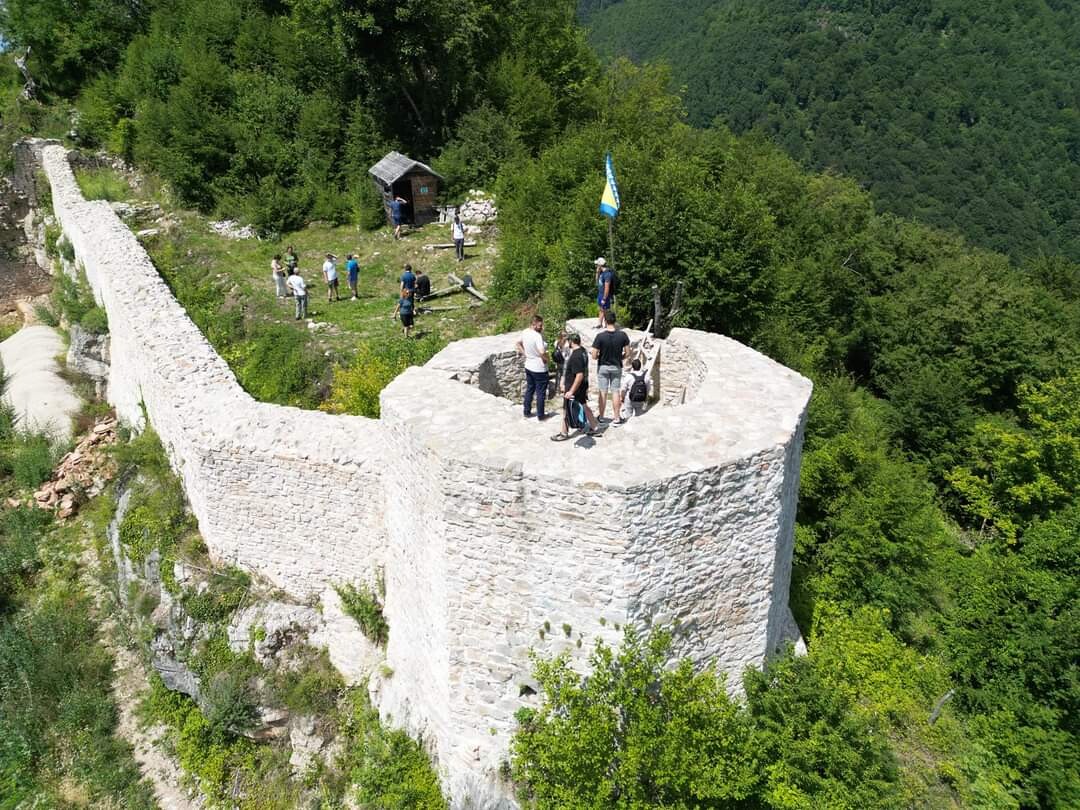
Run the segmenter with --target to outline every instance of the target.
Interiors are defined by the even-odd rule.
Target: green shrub
[[[30,490],[35,489],[50,477],[57,458],[57,451],[51,440],[43,434],[22,434],[10,441],[3,452],[7,456],[6,463],[15,482],[19,487]]]
[[[42,535],[51,522],[53,516],[48,511],[25,507],[0,512],[0,616],[8,609],[26,580],[40,569],[39,542]]]
[[[204,715],[212,730],[223,736],[241,734],[252,727],[258,716],[257,700],[250,686],[246,673],[227,670],[219,672],[204,686],[202,693],[205,709]]]
[[[241,384],[252,396],[261,401],[313,408],[318,404],[321,381],[328,371],[326,361],[310,345],[304,335],[295,329],[284,325],[248,324],[246,341],[225,353]]]
[[[51,301],[53,310],[63,315],[70,324],[81,323],[82,319],[92,310],[97,308],[93,294],[84,276],[80,276],[78,280],[72,278],[65,273],[61,273],[56,276]]]
[[[58,249],[61,257],[69,262],[74,262],[75,258],[75,254],[74,247],[70,240],[65,237],[58,241]]]
[[[301,659],[292,661],[287,668],[280,668],[275,674],[275,691],[282,703],[295,713],[328,717],[334,712],[339,694],[345,689],[341,676],[331,663],[325,650],[304,649]]]
[[[54,223],[46,225],[44,234],[45,250],[48,257],[55,258],[59,257],[59,251],[58,242],[62,233],[60,226]]]
[[[360,345],[354,358],[348,367],[336,368],[328,397],[319,407],[323,410],[332,413],[346,413],[377,418],[379,414],[379,394],[390,382],[409,366],[424,364],[445,345],[436,336],[432,335],[419,340],[393,339],[378,343],[365,343]]]
[[[355,786],[355,796],[361,807],[382,808],[389,810],[445,810],[447,805],[441,793],[437,777],[421,747],[402,731],[385,729],[380,725],[378,712],[370,704],[365,689],[353,689],[346,699],[347,711],[342,720],[341,732],[347,743],[340,763]]]
[[[177,481],[163,485],[148,485],[151,489],[138,491],[133,496],[133,501],[119,526],[119,536],[126,555],[134,562],[143,562],[154,551],[159,551],[164,558],[192,524],[186,509],[183,492]]]
[[[119,475],[123,477],[137,472],[158,482],[168,481],[173,478],[167,455],[156,432],[150,427],[146,427],[143,432],[125,442],[114,444],[111,451],[117,463]]]
[[[222,621],[232,614],[242,603],[248,592],[251,582],[249,575],[237,568],[225,568],[215,571],[209,578],[206,589],[200,592],[189,590],[185,591],[181,600],[186,611],[199,623],[214,623]]]
[[[108,331],[108,321],[105,309],[99,306],[95,306],[86,312],[82,317],[79,322],[84,329],[93,334],[106,334]]]
[[[0,807],[68,806],[71,798],[59,796],[61,782],[78,788],[83,806],[118,807],[146,810],[154,806],[148,786],[144,785],[126,744],[115,735],[116,709],[110,694],[114,663],[99,642],[92,601],[80,589],[69,561],[53,551],[60,536],[45,534],[52,518],[47,511],[21,508],[0,513],[0,797]],[[38,554],[34,546],[54,553]]]
[[[59,317],[49,306],[41,304],[35,304],[34,311],[36,318],[43,324],[56,329],[60,323]]]
[[[336,585],[335,589],[341,599],[344,611],[355,620],[366,637],[375,644],[385,646],[388,640],[389,627],[383,614],[380,596],[364,583],[357,587],[349,583],[341,585]]]

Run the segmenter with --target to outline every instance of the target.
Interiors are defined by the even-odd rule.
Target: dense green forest
[[[597,214],[605,150],[614,154],[623,203],[614,227],[624,321],[643,323],[650,317],[652,283],[668,298],[679,280],[687,282],[680,325],[724,331],[814,378],[804,453],[792,604],[810,648],[806,658],[785,655],[746,677],[746,701],[737,704],[703,675],[663,668],[663,633],[593,655],[599,678],[583,682],[562,661],[540,662],[541,711],[522,715],[512,768],[524,798],[537,807],[865,808],[874,807],[1066,808],[1080,806],[1080,584],[1080,267],[1066,258],[1035,254],[1041,242],[983,240],[1024,259],[970,245],[958,234],[875,209],[888,195],[862,188],[859,168],[822,161],[855,174],[811,173],[761,133],[736,134],[721,123],[699,129],[666,68],[617,61],[602,69],[573,23],[572,4],[356,1],[346,4],[173,0],[135,6],[99,0],[76,18],[40,2],[9,0],[1,32],[15,44],[34,42],[49,109],[71,103],[81,111],[76,136],[86,144],[103,143],[160,175],[189,203],[282,229],[315,218],[359,218],[368,158],[393,143],[444,166],[453,186],[490,182],[498,197],[502,240],[494,293],[509,313],[536,306],[551,322],[590,311],[592,257],[608,251],[606,221]],[[1028,137],[980,107],[972,125],[946,127],[962,141],[955,154],[978,155],[965,131],[1007,155]],[[911,182],[940,181],[945,151],[927,146],[926,163],[909,154]],[[1036,96],[1046,69],[1076,61],[1076,49],[1010,76]],[[871,102],[903,108],[889,75],[850,90]],[[831,60],[847,40],[833,11],[817,29]],[[83,24],[112,44],[92,59],[78,51]],[[929,72],[920,99],[947,92],[952,75]],[[951,213],[958,217],[991,200],[984,185]],[[1067,247],[1061,230],[1040,232],[1048,247]],[[1033,4],[1024,22],[1065,10]],[[1066,176],[1055,205],[1075,205]],[[885,4],[879,18],[894,19],[900,6]],[[655,32],[680,25],[674,11]],[[626,720],[609,734],[612,711]],[[1014,196],[1021,209],[1037,197]]]
[[[975,3],[958,0],[808,2],[804,0],[585,0],[579,5],[594,44],[604,55],[628,55],[636,61],[662,59],[671,64],[677,82],[684,85],[691,122],[704,126],[718,119],[738,133],[760,129],[809,169],[836,169],[865,183],[882,209],[963,233],[972,242],[1018,257],[1061,253],[1080,261],[1080,85],[1080,16],[1070,0],[997,0]]]

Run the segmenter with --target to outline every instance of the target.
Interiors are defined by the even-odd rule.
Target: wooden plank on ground
[[[424,249],[431,250],[437,250],[454,248],[456,244],[452,243],[438,243],[426,245],[425,244]],[[476,247],[478,243],[474,240],[466,240],[464,243],[464,247]]]
[[[435,298],[439,298],[461,292],[462,288],[460,286],[456,286],[440,290],[434,291],[423,297],[423,300],[427,300]]]
[[[421,313],[442,312],[465,309],[475,308],[479,308],[481,304],[473,303],[450,306],[426,307],[421,303],[418,307]]]
[[[464,284],[463,280],[458,277],[453,273],[449,273],[448,277],[451,283],[460,285],[466,292],[483,302],[487,302],[488,298],[473,286],[467,287]]]

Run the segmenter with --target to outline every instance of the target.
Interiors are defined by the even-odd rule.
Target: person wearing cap
[[[569,336],[569,342],[572,350],[566,361],[564,381],[564,399],[568,402],[575,401],[583,406],[589,428],[586,435],[597,436],[601,434],[599,424],[588,405],[588,355],[582,347],[580,335],[574,333]],[[569,439],[569,409],[564,407],[564,413],[562,430],[550,437],[554,441],[565,441]]]
[[[325,261],[322,267],[322,271],[327,285],[328,295],[328,302],[335,300],[340,301],[338,275],[336,263],[336,255],[327,252]]]
[[[614,276],[611,268],[607,266],[605,258],[601,256],[595,260],[594,265],[596,270],[597,290],[597,302],[599,310],[598,321],[596,328],[601,329],[605,326],[604,316],[606,311],[614,308],[613,281]]]

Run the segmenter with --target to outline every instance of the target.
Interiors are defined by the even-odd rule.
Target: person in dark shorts
[[[412,290],[403,290],[395,308],[393,316],[399,318],[402,324],[404,337],[408,338],[414,321],[414,307],[413,294]]]
[[[613,397],[613,415],[616,426],[625,423],[621,416],[621,377],[623,365],[630,341],[626,333],[616,327],[616,315],[611,309],[603,313],[605,329],[593,338],[592,353],[597,360],[597,374],[599,390],[599,420],[603,421],[608,396]]]
[[[588,391],[588,357],[581,345],[580,336],[576,333],[569,336],[569,340],[572,350],[566,361],[564,381],[564,398],[568,403],[573,402],[580,403],[583,407],[589,427],[587,435],[592,436],[600,435],[599,425],[587,403]],[[562,431],[550,437],[554,441],[564,441],[568,439],[570,427],[568,410],[564,410]]]

